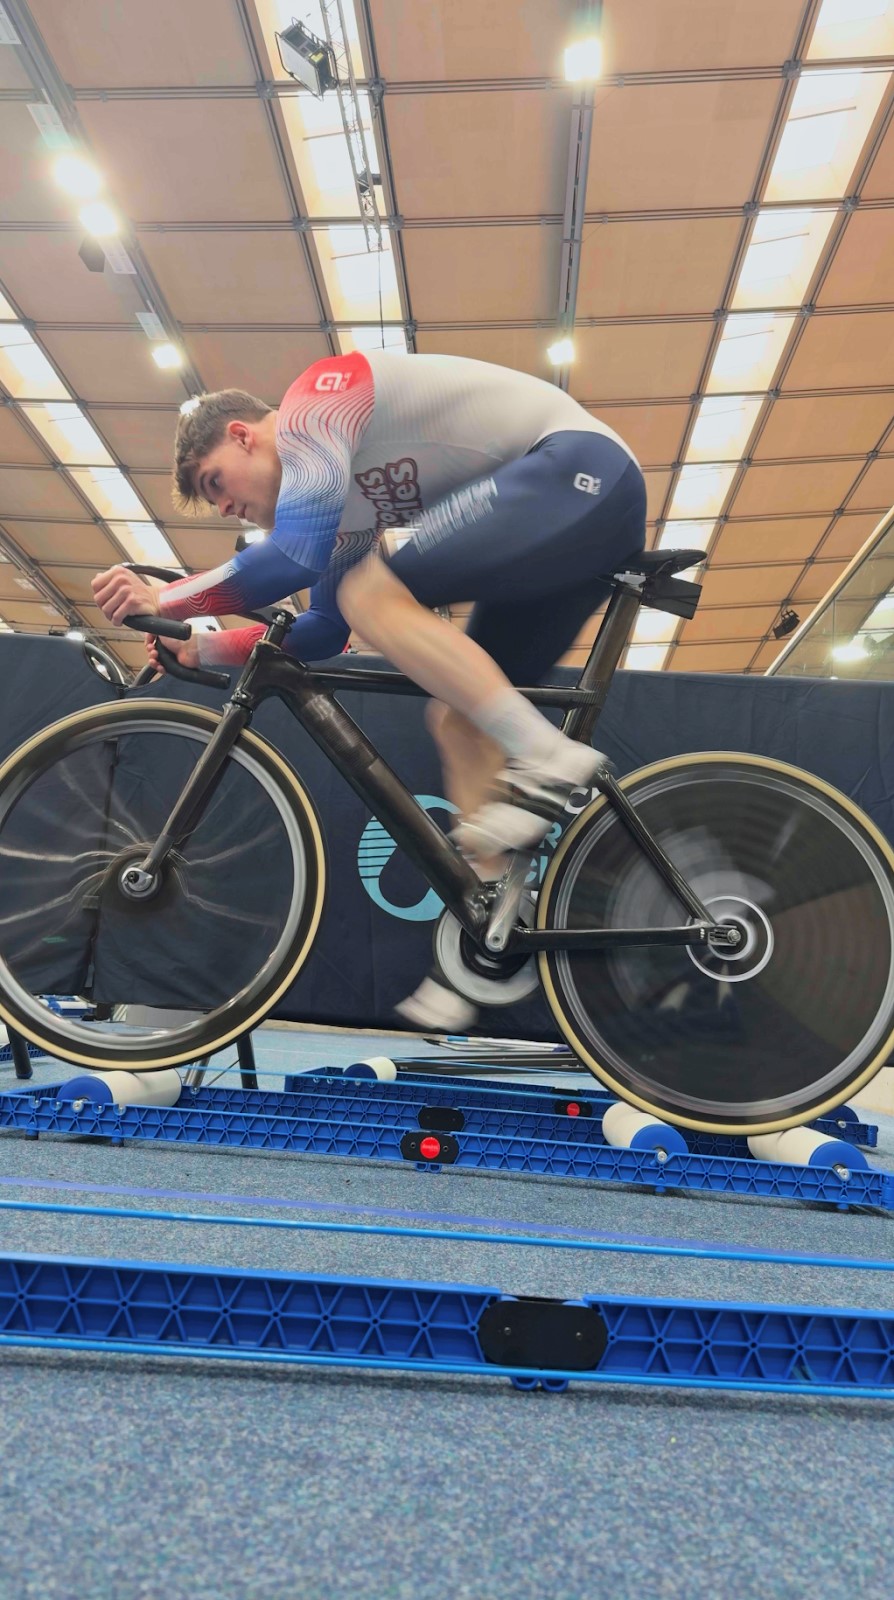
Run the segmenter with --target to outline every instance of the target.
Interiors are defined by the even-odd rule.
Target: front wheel
[[[635,946],[580,953],[541,952],[538,959],[547,1000],[565,1037],[591,1071],[620,1097],[668,1121],[699,1130],[746,1134],[782,1129],[813,1119],[846,1100],[887,1062],[894,1038],[894,851],[868,818],[843,795],[808,773],[768,758],[709,753],[665,760],[626,776],[621,785],[647,827],[718,923],[736,923],[744,937],[735,954],[694,946]],[[607,801],[601,797],[590,804],[560,840],[539,896],[537,927],[553,929],[680,926],[687,913],[643,855]]]
[[[220,721],[220,715],[195,705],[147,700],[99,706],[67,718],[39,732],[0,766],[0,1016],[46,1052],[88,1068],[157,1070],[209,1056],[260,1022],[294,980],[310,952],[321,918],[326,874],[322,836],[314,805],[296,774],[273,747],[249,730],[240,734],[191,833],[168,857],[151,892],[135,897],[126,878],[159,835],[174,804]],[[100,1008],[93,1022],[55,1013],[45,997],[60,993],[84,995]],[[142,1027],[115,1020],[133,1006],[149,1006],[161,1014]]]

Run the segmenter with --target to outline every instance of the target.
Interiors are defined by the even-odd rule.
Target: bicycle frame
[[[593,781],[690,917],[686,924],[671,928],[546,930],[528,929],[515,923],[518,900],[530,864],[526,858],[495,887],[483,883],[333,695],[336,691],[371,689],[384,693],[421,695],[425,692],[401,674],[347,669],[312,670],[279,649],[292,621],[290,613],[276,610],[264,638],[256,644],[223,711],[221,721],[175,805],[158,840],[137,870],[154,876],[170,850],[185,839],[197,823],[239,735],[264,699],[279,697],[406,855],[415,863],[469,937],[488,952],[513,956],[549,949],[586,950],[625,945],[736,945],[737,931],[715,924],[703,905],[646,828],[605,764]],[[592,650],[577,686],[522,689],[532,703],[564,709],[562,729],[568,736],[588,742],[597,723],[642,597],[632,580],[617,582]]]

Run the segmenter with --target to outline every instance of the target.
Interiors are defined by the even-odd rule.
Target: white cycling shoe
[[[438,1033],[465,1033],[478,1020],[479,1008],[447,986],[440,976],[430,973],[413,993],[394,1007],[397,1014],[414,1030]]]
[[[562,816],[574,790],[591,788],[596,773],[610,767],[605,755],[588,745],[562,738],[548,768],[512,760],[498,773],[491,797],[474,813],[457,824],[451,834],[452,841],[466,854],[484,860],[512,851],[535,847]]]

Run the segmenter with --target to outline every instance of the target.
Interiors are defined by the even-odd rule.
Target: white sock
[[[511,687],[498,692],[483,703],[470,717],[479,728],[502,747],[510,758],[525,763],[535,764],[548,762],[563,742],[562,735],[538,710],[515,689]]]

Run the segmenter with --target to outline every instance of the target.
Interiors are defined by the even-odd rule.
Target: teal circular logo
[[[421,899],[407,906],[397,904],[382,890],[382,876],[396,849],[395,841],[379,821],[374,818],[365,826],[358,845],[358,870],[361,882],[372,900],[383,911],[402,920],[421,922],[436,920],[443,908],[443,901],[430,886]],[[554,849],[562,830],[561,824],[555,823],[539,848],[541,853],[533,858],[531,870],[527,880],[532,889],[542,881],[549,859],[547,852]],[[453,803],[439,796],[415,795],[416,801],[427,811],[442,809],[454,816],[459,810]]]

